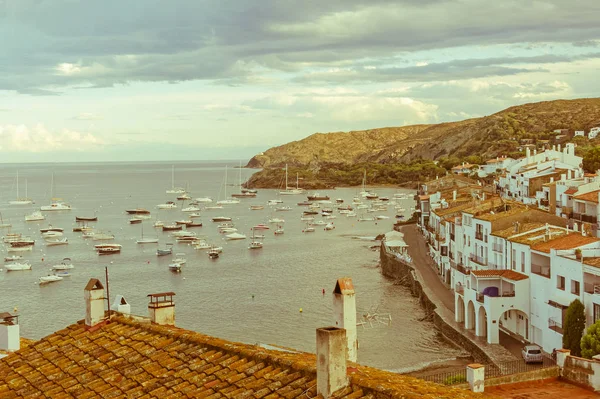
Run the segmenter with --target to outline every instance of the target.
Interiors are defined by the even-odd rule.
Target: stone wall
[[[535,370],[521,373],[492,378],[485,380],[485,386],[488,387],[499,385],[511,384],[521,382],[537,380],[543,380],[548,379],[555,378],[559,376],[559,367],[550,367],[548,368],[540,368],[539,370]]]
[[[600,361],[581,358],[568,355],[565,360],[564,365],[561,371],[561,378],[573,383],[595,391],[600,391]]]
[[[417,297],[421,305],[427,314],[431,314],[433,323],[442,335],[451,343],[461,347],[471,354],[476,361],[485,364],[494,363],[494,360],[489,355],[470,339],[461,333],[453,324],[453,320],[448,320],[439,313],[435,304],[427,295],[421,283],[417,278],[413,267],[407,263],[397,258],[392,254],[388,254],[382,244],[380,252],[380,261],[382,274],[387,277],[398,280],[410,289],[413,296]]]

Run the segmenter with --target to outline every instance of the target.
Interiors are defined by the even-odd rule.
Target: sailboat
[[[183,194],[186,192],[183,188],[174,186],[174,165],[172,165],[172,185],[171,189],[167,190],[166,191],[167,194]]]
[[[52,203],[51,204],[46,206],[43,206],[39,209],[42,211],[52,211],[71,210],[71,206],[67,204],[63,203],[61,198],[55,198],[54,195],[54,173],[52,174],[51,185],[51,193],[52,197],[51,199]]]
[[[1,212],[0,215],[0,228],[8,228],[12,227],[12,224],[10,223],[5,223],[3,220]]]
[[[379,195],[371,191],[367,191],[366,188],[366,168],[364,171],[364,175],[362,183],[362,190],[360,194],[363,198],[370,199],[377,199]]]
[[[254,190],[250,191],[248,190],[244,190],[242,187],[242,176],[241,178],[242,172],[241,162],[240,160],[239,169],[239,181],[240,193],[235,193],[231,195],[231,197],[236,198],[252,198],[256,197],[256,191]]]
[[[143,229],[143,224],[140,226],[142,227],[141,232],[141,238],[136,241],[138,245],[139,244],[158,243],[158,238],[144,238]]]
[[[282,195],[291,195],[302,194],[303,190],[298,187],[298,173],[297,175],[296,184],[296,188],[290,188],[288,185],[288,166],[286,163],[285,174],[285,185],[286,187],[284,191],[280,191],[279,194]]]
[[[217,205],[222,205],[239,204],[240,200],[232,198],[228,199],[227,196],[227,167],[226,165],[225,172],[225,179],[224,186],[225,194],[225,198],[226,199],[217,201]]]
[[[256,240],[255,235],[255,231],[256,230],[252,229],[253,234],[252,237],[252,242],[249,244],[248,249],[259,249],[263,248],[263,246],[262,242]]]
[[[26,183],[26,194],[24,198],[19,197],[19,173],[17,170],[17,178],[16,176],[17,182],[16,180],[17,186],[17,197],[15,200],[9,201],[10,206],[11,205],[25,205],[32,204],[33,200],[28,197],[27,188],[27,180]]]

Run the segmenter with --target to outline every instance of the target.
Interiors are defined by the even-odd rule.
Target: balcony
[[[538,275],[548,278],[550,278],[550,265],[544,266],[536,264],[532,264],[531,267],[531,272]]]
[[[549,205],[549,200],[545,199],[540,199],[540,205],[546,207],[550,206]]]
[[[467,268],[463,265],[459,263],[453,262],[455,261],[450,261],[450,266],[461,273],[465,275],[469,275],[470,273],[470,268]]]
[[[584,283],[584,292],[588,293],[589,294],[593,294],[600,295],[600,284]]]
[[[586,214],[582,215],[581,221],[586,222],[584,223],[596,224],[597,222],[597,216],[589,215],[584,215]]]
[[[548,323],[548,325],[549,329],[561,334],[563,334],[563,331],[562,322],[557,320],[553,318],[549,318]]]
[[[504,252],[504,248],[503,244],[493,244],[492,246],[492,250],[496,252],[502,253]]]
[[[487,261],[484,257],[473,254],[470,254],[469,257],[470,260],[482,266],[487,266]]]

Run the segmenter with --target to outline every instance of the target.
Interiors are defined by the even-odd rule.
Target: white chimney
[[[566,174],[561,174],[561,181],[565,181],[566,179]]]
[[[559,151],[557,152],[561,152],[561,144],[558,144],[557,150]]]
[[[84,298],[86,305],[85,323],[87,327],[92,327],[103,321],[105,316],[104,309],[104,288],[102,284],[98,279],[91,278],[84,289]]]
[[[529,147],[526,147],[526,157],[527,163],[530,163],[531,152]]]
[[[317,367],[317,394],[321,394],[326,399],[331,398],[335,392],[348,386],[349,382],[347,375],[346,359],[347,357],[346,331],[344,329],[335,327],[326,327],[316,329],[317,349],[316,347]]]
[[[348,354],[348,361],[357,362],[358,341],[357,338],[356,303],[355,292],[351,278],[341,278],[337,280],[333,295],[333,308],[336,326],[346,330]]]
[[[455,201],[457,197],[457,191],[455,190],[453,190],[453,201]]]
[[[122,295],[117,295],[111,307],[111,310],[124,314],[130,314],[131,312],[131,306],[125,299]]]
[[[0,313],[0,350],[11,352],[16,351],[20,349],[20,330],[18,322],[18,316],[5,312],[3,313]]]
[[[152,323],[163,325],[175,325],[175,305],[173,301],[174,292],[167,292],[165,293],[149,294],[150,301],[148,305],[149,315]]]

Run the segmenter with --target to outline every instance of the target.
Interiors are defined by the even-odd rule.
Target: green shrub
[[[583,332],[585,328],[585,309],[583,304],[576,298],[569,306],[566,312],[564,321],[563,348],[570,350],[572,355],[577,356],[581,356],[581,343]]]
[[[445,379],[444,381],[444,385],[453,385],[467,382],[466,377],[461,375],[456,375],[458,376],[451,376]]]
[[[588,328],[586,335],[584,335],[581,341],[581,353],[584,358],[590,359],[594,356],[600,354],[600,320]]]

